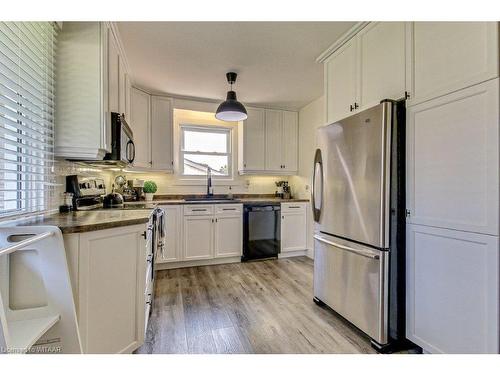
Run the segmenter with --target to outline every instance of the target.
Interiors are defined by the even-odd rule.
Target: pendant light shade
[[[236,92],[232,90],[232,85],[236,80],[237,74],[233,72],[226,73],[226,75],[228,82],[231,86],[231,90],[227,92],[227,96],[225,101],[220,104],[216,112],[215,117],[220,120],[225,121],[242,121],[248,118],[247,112],[243,104],[237,101]]]

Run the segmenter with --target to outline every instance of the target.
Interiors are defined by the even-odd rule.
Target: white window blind
[[[50,207],[54,192],[53,154],[54,136],[54,90],[57,25],[51,22],[0,22],[0,216],[28,213],[45,210]]]

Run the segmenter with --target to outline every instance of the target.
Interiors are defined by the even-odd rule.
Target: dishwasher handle
[[[251,206],[245,207],[245,210],[251,212],[259,212],[276,211],[280,211],[281,209],[281,207],[276,205],[269,205],[267,206]]]

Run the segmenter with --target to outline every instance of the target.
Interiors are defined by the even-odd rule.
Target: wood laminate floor
[[[136,353],[374,353],[367,338],[327,308],[318,307],[312,300],[313,262],[304,256],[284,259],[176,269],[157,272],[155,288],[155,304],[146,335],[145,343]]]

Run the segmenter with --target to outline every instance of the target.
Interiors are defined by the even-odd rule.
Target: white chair
[[[30,227],[0,227],[0,351],[11,353],[82,353],[72,290],[62,235],[59,229],[53,226],[32,226]]]

